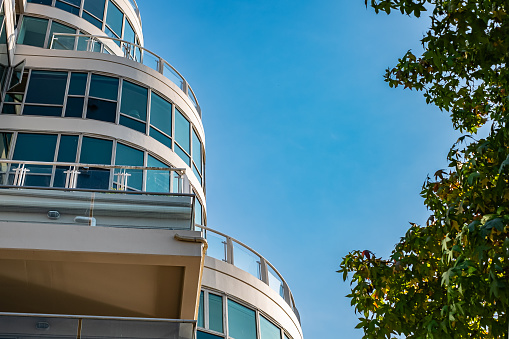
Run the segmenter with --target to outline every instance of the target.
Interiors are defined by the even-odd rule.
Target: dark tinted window
[[[87,78],[87,74],[85,73],[72,73],[71,76],[70,84],[69,89],[69,95],[85,95],[86,86]]]
[[[17,43],[22,44],[29,45],[39,47],[44,47],[45,40],[48,21],[47,19],[43,19],[31,17],[24,17],[21,26],[18,36]]]
[[[116,110],[117,102],[111,102],[98,99],[89,98],[87,108],[86,118],[104,121],[109,122],[115,122],[116,114]]]
[[[18,133],[13,158],[15,160],[24,160],[52,162],[54,160],[54,156],[56,145],[57,135],[41,134]]]
[[[95,97],[113,100],[117,100],[118,92],[118,86],[119,80],[114,78],[95,74],[94,73],[91,77],[90,91],[88,95]]]
[[[63,72],[37,71],[32,71],[31,74],[27,93],[26,102],[32,103],[55,104],[62,105],[64,98],[67,79],[67,73]]]
[[[81,151],[80,162],[87,164],[111,164],[112,145],[112,141],[88,137],[83,137]]]
[[[68,97],[66,106],[65,115],[67,117],[76,117],[81,118],[83,114],[83,110],[84,98],[82,97]]]
[[[146,121],[147,100],[148,92],[146,88],[142,87],[127,81],[123,81],[122,90],[121,105],[120,112],[130,116],[141,120]]]
[[[78,136],[70,135],[61,135],[57,159],[58,162],[76,162],[76,155],[78,143]]]

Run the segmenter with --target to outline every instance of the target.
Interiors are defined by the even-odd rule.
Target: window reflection
[[[251,339],[257,339],[256,330],[256,326],[255,311],[241,305],[229,299],[228,302],[228,322],[229,336],[234,338]]]
[[[171,172],[167,171],[147,170],[146,189],[147,192],[170,192],[170,178]],[[170,167],[152,156],[148,154],[147,163],[147,167]]]
[[[23,17],[20,30],[18,36],[17,43],[20,44],[29,45],[37,47],[44,47],[44,44],[47,30],[48,20],[39,18],[31,17]]]
[[[133,148],[119,143],[117,143],[116,152],[116,157],[115,164],[118,165],[139,166],[143,166],[143,158],[144,156],[142,151]],[[114,183],[119,187],[123,185],[122,180],[125,178],[128,190],[142,190],[142,184],[143,170],[134,170],[130,169],[126,170],[122,169],[115,169],[114,174]]]

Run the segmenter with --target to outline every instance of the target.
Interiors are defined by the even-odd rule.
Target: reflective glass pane
[[[171,175],[172,175],[172,193],[182,193],[182,181],[180,176],[177,172],[173,171]]]
[[[78,136],[72,135],[61,135],[60,140],[58,153],[57,160],[59,162],[68,162],[72,163],[76,162],[76,157],[78,142]]]
[[[64,2],[80,7],[78,6],[82,6],[81,5],[82,0],[58,0],[60,1],[64,1]]]
[[[67,80],[67,72],[37,71],[32,71],[30,77],[27,93],[26,100],[27,103],[32,103],[53,104],[62,105],[64,99]]]
[[[88,137],[83,137],[81,149],[80,163],[89,164],[104,164],[108,165],[111,164],[112,144],[114,143],[110,140],[106,140]]]
[[[198,180],[200,184],[201,186],[202,184],[202,179],[200,173],[197,171],[196,166],[193,165],[192,168],[193,172]]]
[[[78,188],[101,189],[106,190],[110,188],[109,185],[110,171],[106,169],[90,168],[80,168],[80,174],[78,175],[77,186]]]
[[[81,118],[83,114],[84,97],[68,97],[67,100],[66,108],[65,113],[65,117],[76,117]]]
[[[167,171],[147,170],[146,189],[147,192],[170,192],[170,173],[171,172]],[[169,167],[164,163],[149,155],[148,154],[147,165],[149,167]]]
[[[105,0],[84,0],[84,10],[88,11],[91,15],[92,14],[99,19],[102,20],[104,15]]]
[[[2,109],[2,113],[5,114],[20,114],[21,112],[21,105],[4,104]]]
[[[17,103],[21,103],[23,99],[23,94],[7,93],[6,94],[4,102]]]
[[[206,255],[214,258],[219,260],[226,261],[226,239],[223,237],[209,231],[206,231],[206,238],[208,243],[208,247]]]
[[[116,111],[117,102],[111,102],[97,99],[89,98],[88,100],[86,118],[115,123]]]
[[[134,30],[129,22],[126,17],[124,25],[124,35],[123,40],[133,43],[136,43]]]
[[[48,21],[47,19],[43,19],[24,16],[18,36],[17,43],[39,47],[44,47],[45,40]]]
[[[202,169],[202,157],[201,153],[202,147],[201,143],[194,130],[193,128],[193,140],[192,138],[193,146],[193,150],[192,157],[195,164],[199,172],[201,173]]]
[[[94,74],[92,74],[89,95],[95,97],[107,99],[112,100],[117,100],[119,80],[115,78]]]
[[[209,329],[219,332],[223,333],[223,301],[221,296],[215,295],[209,292]]]
[[[282,297],[284,298],[284,290],[283,283],[281,279],[277,273],[269,266],[267,266],[268,270],[269,286],[275,291]]]
[[[150,121],[151,124],[169,136],[172,136],[172,105],[167,101],[158,95],[152,92],[151,95]]]
[[[9,154],[10,147],[10,143],[12,138],[12,133],[10,133],[0,132],[0,159],[7,159],[7,158]]]
[[[52,162],[54,161],[54,157],[56,145],[57,135],[44,134],[40,134],[18,133],[14,150],[13,160],[26,160],[37,161]]]
[[[194,95],[193,91],[188,87],[188,96],[191,100],[192,101],[194,106],[197,108],[198,108],[198,104]]]
[[[102,29],[102,21],[99,20],[94,17],[88,13],[84,11],[82,14],[82,18],[86,20],[95,26],[100,29]],[[87,0],[90,1],[92,1],[91,0]],[[92,0],[93,1],[95,0]]]
[[[142,133],[146,133],[146,127],[145,123],[132,119],[123,115],[120,115],[119,120],[119,124],[127,127],[133,129]]]
[[[205,332],[197,331],[197,339],[223,339],[223,337],[218,336],[210,334]]]
[[[52,4],[52,0],[29,0],[26,2],[31,3],[33,3],[46,5],[51,6]]]
[[[263,339],[280,339],[281,337],[281,330],[276,326],[262,316],[260,316],[260,338]]]
[[[162,133],[152,127],[150,129],[150,136],[163,144],[170,148],[172,148],[172,143],[171,139]]]
[[[119,8],[114,5],[111,1],[108,1],[108,3],[106,21],[107,24],[114,33],[119,37],[123,36],[122,35],[123,14]]]
[[[190,165],[190,159],[188,155],[179,147],[181,146],[176,145],[175,147],[175,151],[180,158],[188,165]]]
[[[45,106],[29,105],[25,105],[23,111],[23,115],[30,115],[51,116],[61,116],[62,112],[62,107],[60,106]]]
[[[198,319],[197,326],[200,327],[204,328],[204,293],[202,290],[200,294],[199,306]]]
[[[86,86],[87,78],[87,74],[85,73],[78,73],[73,72],[71,75],[70,83],[69,88],[69,95],[85,95]]]
[[[130,116],[134,118],[146,121],[147,102],[148,94],[148,90],[145,88],[127,81],[123,81],[122,90],[121,101],[121,105],[120,112]]]
[[[118,165],[139,166],[143,166],[144,155],[143,151],[138,150],[128,146],[118,143],[117,143],[115,164]],[[123,176],[127,175],[127,186],[132,189],[138,190],[142,190],[142,184],[143,170],[131,170],[115,169],[114,182],[120,185],[120,181]]]
[[[50,30],[49,39],[48,45],[51,46],[51,42],[53,38],[52,48],[54,49],[73,50],[74,48],[75,37],[63,36],[57,35],[53,36],[54,33],[59,33],[74,34],[76,33],[76,29],[67,26],[56,22],[52,22]]]
[[[190,153],[190,124],[188,120],[175,108],[175,139],[182,148],[188,153]]]
[[[256,339],[256,328],[255,311],[241,305],[231,300],[228,300],[228,320],[229,336],[236,339]]]
[[[195,224],[202,225],[203,225],[202,220],[202,205],[198,199],[196,197],[195,202]]]
[[[55,4],[55,7],[63,10],[75,15],[79,15],[80,8],[75,6],[73,6],[63,1],[57,0]]]
[[[101,52],[101,50],[102,44],[92,38],[86,37],[78,37],[78,41],[77,48],[78,51]]]
[[[163,69],[163,74],[174,83],[182,90],[183,90],[183,80],[181,76],[167,64],[165,63],[164,62]]]
[[[234,243],[234,262],[235,266],[247,272],[260,279],[260,258],[255,254],[246,248],[239,244]]]

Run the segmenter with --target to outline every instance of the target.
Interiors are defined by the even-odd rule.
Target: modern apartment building
[[[243,243],[207,226],[205,160],[205,136],[200,105],[190,85],[178,71],[162,58],[144,48],[141,17],[135,0],[1,0],[0,64],[0,338],[161,338],[303,339],[299,316],[290,288],[278,271],[260,254]]]

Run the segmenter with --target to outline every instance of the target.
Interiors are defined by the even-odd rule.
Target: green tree
[[[427,102],[449,113],[454,127],[466,134],[453,145],[448,154],[449,168],[438,171],[425,181],[421,194],[431,214],[425,225],[413,224],[395,247],[388,259],[379,258],[369,251],[353,251],[343,258],[338,272],[343,273],[343,280],[351,280],[352,292],[348,296],[360,315],[358,327],[364,329],[364,338],[393,338],[399,335],[411,338],[503,338],[508,336],[509,284],[509,133],[507,128],[509,93],[509,0],[378,0],[365,0],[377,13],[398,11],[404,14],[419,17],[424,13],[430,13],[431,25],[422,40],[423,54],[415,56],[410,50],[400,59],[395,67],[386,71],[385,79],[391,87],[401,86],[422,91]],[[492,127],[488,137],[477,140],[475,134],[485,123]]]

